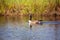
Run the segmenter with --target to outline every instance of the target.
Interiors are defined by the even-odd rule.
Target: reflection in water
[[[0,17],[0,40],[60,40],[60,25],[58,24],[57,26],[53,24],[49,24],[37,25],[30,25],[29,27],[28,21],[27,23],[28,19],[29,18],[25,17],[20,18],[22,17],[18,17],[12,18],[14,17],[10,17],[4,18],[6,17]],[[27,19],[26,20],[26,18],[27,18]]]
[[[32,25],[30,25],[30,29],[32,29]]]

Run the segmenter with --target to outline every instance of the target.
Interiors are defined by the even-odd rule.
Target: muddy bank
[[[46,15],[42,14],[43,15],[39,14],[32,14],[33,17],[32,20],[38,20],[49,21],[60,21],[60,15],[56,14],[51,14],[53,15],[47,14],[48,15],[44,14]],[[29,14],[17,15],[19,14],[15,15],[0,15],[0,16],[9,17],[15,17],[13,18],[18,17],[16,18],[23,17],[28,17],[29,19]]]

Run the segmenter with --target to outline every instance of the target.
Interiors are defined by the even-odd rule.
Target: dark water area
[[[60,40],[60,24],[50,24],[36,25],[32,25],[32,26],[31,30],[28,22],[29,18],[30,17],[6,17],[2,16],[4,17],[0,17],[0,40]]]

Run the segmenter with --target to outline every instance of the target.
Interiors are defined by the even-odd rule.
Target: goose
[[[42,25],[42,20],[32,20],[32,14],[30,14],[29,17],[30,17],[29,20],[29,25],[35,24],[39,24]]]

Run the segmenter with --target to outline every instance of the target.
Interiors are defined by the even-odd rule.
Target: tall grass
[[[39,14],[43,13],[47,10],[48,12],[48,10],[52,10],[55,6],[56,2],[56,0],[0,0],[0,14],[9,14],[10,16],[10,14],[14,15],[14,13],[19,14],[29,14],[30,13],[35,14],[35,13]],[[60,5],[60,0],[59,3]]]

